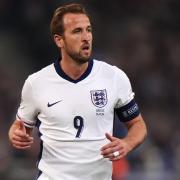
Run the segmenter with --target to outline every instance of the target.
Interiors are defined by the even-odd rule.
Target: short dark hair
[[[88,19],[89,17],[89,16],[83,5],[75,3],[70,4],[61,6],[55,10],[54,14],[51,21],[50,28],[52,38],[55,34],[62,35],[63,35],[64,31],[63,20],[63,16],[68,13],[83,14],[87,15]]]

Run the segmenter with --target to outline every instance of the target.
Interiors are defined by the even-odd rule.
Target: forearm
[[[140,114],[140,116],[139,116],[133,120],[131,121],[133,122],[129,122],[126,124],[128,129],[128,133],[126,137],[124,139],[127,144],[128,144],[129,150],[130,151],[132,150],[142,143],[147,135],[147,129],[145,123],[143,119]]]

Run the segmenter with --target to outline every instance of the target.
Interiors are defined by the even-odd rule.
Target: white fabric
[[[40,71],[28,77],[24,85],[22,92],[22,100],[17,115],[24,121],[26,126],[30,127],[34,127],[38,118],[40,122],[39,130],[42,135],[41,139],[43,143],[42,157],[39,163],[39,169],[53,180],[110,180],[112,172],[111,162],[108,160],[103,158],[99,149],[108,142],[105,137],[105,132],[112,133],[113,125],[114,108],[120,107],[131,101],[134,97],[129,80],[123,71],[122,71],[116,67],[100,61],[94,60],[94,64],[91,73],[84,79],[77,83],[70,82],[59,76],[55,70],[53,63]],[[96,104],[99,99],[99,96],[96,97],[97,90],[101,90],[104,98],[103,100],[104,106],[99,108]],[[78,129],[80,129],[79,139],[75,137],[78,133]],[[48,107],[48,102],[52,106]],[[78,126],[79,127],[75,127],[74,123]],[[83,122],[83,126],[79,125]],[[78,119],[80,116],[81,120]]]

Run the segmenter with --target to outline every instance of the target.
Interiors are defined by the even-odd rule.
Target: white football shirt
[[[94,60],[90,60],[89,65],[85,73],[77,80],[73,80],[66,75],[62,70],[58,61],[29,76],[24,85],[22,92],[22,100],[17,115],[24,122],[27,127],[33,127],[38,124],[38,126],[42,142],[42,147],[38,166],[39,170],[52,180],[111,180],[112,172],[112,165],[110,161],[104,158],[101,154],[100,148],[104,145],[108,143],[108,141],[105,137],[106,132],[112,134],[113,124],[114,108],[121,107],[125,105],[133,99],[134,97],[129,80],[125,73],[121,70],[104,62]]]

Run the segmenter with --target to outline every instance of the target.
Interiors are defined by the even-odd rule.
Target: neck
[[[61,67],[64,72],[71,78],[75,80],[76,80],[82,76],[82,75],[86,70],[88,66],[88,62],[84,63],[85,64],[80,64],[76,63],[73,59],[69,58],[66,58],[66,59],[62,57],[62,60],[60,62]]]

